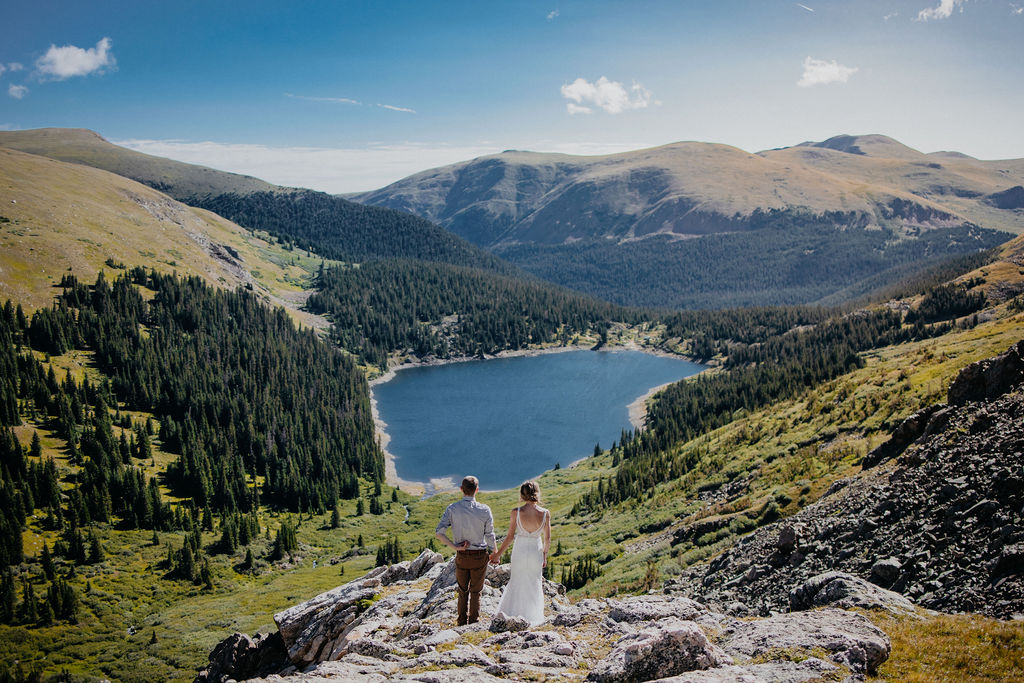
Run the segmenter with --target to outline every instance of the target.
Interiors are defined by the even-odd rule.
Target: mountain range
[[[922,154],[884,136],[840,136],[821,142],[751,154],[727,145],[687,142],[615,155],[590,157],[511,151],[420,173],[373,192],[338,198],[310,190],[278,187],[250,177],[145,155],[113,145],[94,132],[77,128],[0,132],[0,146],[98,168],[141,182],[189,205],[211,210],[249,230],[260,230],[324,258],[357,261],[381,257],[414,258],[480,267],[500,273],[526,272],[553,283],[623,305],[688,308],[817,303],[840,304],[893,285],[952,258],[976,255],[1024,231],[1024,160],[982,161],[955,153]]]
[[[870,288],[895,283],[925,264],[991,247],[1024,230],[1024,160],[982,161],[957,153],[923,154],[883,135],[844,136],[754,154],[722,144],[684,142],[619,154],[589,157],[509,151],[415,174],[379,190],[350,196],[352,200],[404,210],[428,218],[542,278],[622,304],[700,308],[763,304],[836,303],[856,298]]]
[[[349,196],[357,201],[404,210],[431,219],[483,247],[529,243],[553,245],[600,238],[623,242],[664,234],[678,239],[747,229],[754,211],[797,211],[852,214],[866,225],[892,227],[902,233],[969,223],[1017,234],[1024,230],[1024,160],[983,161],[950,151],[925,155],[883,135],[845,136],[752,154],[728,145],[697,142],[683,142],[618,154],[590,157],[515,151],[508,151],[415,174],[378,190]]]

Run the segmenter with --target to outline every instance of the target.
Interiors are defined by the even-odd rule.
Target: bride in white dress
[[[520,493],[522,505],[511,512],[508,532],[502,544],[491,557],[492,562],[498,562],[510,543],[514,542],[511,558],[511,569],[510,578],[503,592],[498,611],[508,616],[524,617],[532,626],[544,622],[544,598],[542,586],[542,572],[546,564],[550,540],[550,518],[548,510],[539,506],[540,490],[536,481],[528,481],[521,486]]]

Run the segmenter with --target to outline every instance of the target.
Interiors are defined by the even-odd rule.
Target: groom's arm
[[[489,507],[488,507],[484,530],[484,540],[489,551],[493,553],[497,546],[496,539],[493,528],[493,516]]]
[[[436,528],[435,533],[436,538],[453,550],[459,550],[459,548],[447,535],[447,530],[451,525],[451,508],[448,506],[443,514],[441,519]]]

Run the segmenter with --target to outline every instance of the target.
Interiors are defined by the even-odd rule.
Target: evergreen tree
[[[53,560],[47,543],[44,540],[40,561],[46,579],[52,581],[55,575],[55,570]]]
[[[196,577],[196,565],[191,543],[188,538],[186,538],[181,549],[178,554],[178,562],[174,572],[181,578],[193,581]]]
[[[105,555],[100,541],[98,537],[95,533],[90,533],[89,549],[88,564],[96,564],[103,561]]]

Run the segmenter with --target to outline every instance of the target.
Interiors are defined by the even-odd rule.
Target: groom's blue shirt
[[[496,541],[493,529],[493,517],[489,506],[478,502],[471,496],[465,496],[460,500],[451,504],[447,507],[436,529],[436,533],[445,533],[448,527],[452,527],[452,540],[457,545],[468,540],[470,549],[486,549],[492,551],[496,550]]]

